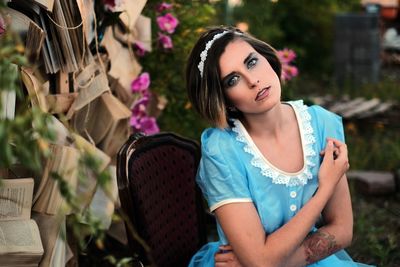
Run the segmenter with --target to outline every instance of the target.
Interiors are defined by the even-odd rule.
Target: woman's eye
[[[258,59],[257,58],[253,58],[249,60],[247,64],[247,66],[249,69],[253,67],[257,64]]]
[[[227,82],[227,84],[226,82],[227,87],[231,87],[235,85],[238,81],[239,80],[239,76],[232,76]]]

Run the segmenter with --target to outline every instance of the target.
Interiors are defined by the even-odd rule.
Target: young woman
[[[332,267],[359,266],[342,249],[351,243],[353,222],[350,195],[345,174],[349,166],[341,118],[319,106],[305,106],[302,101],[281,102],[281,65],[273,47],[235,28],[218,27],[210,29],[201,36],[190,54],[186,72],[188,95],[195,109],[216,127],[204,130],[201,138],[202,154],[197,179],[211,210],[215,214],[220,241],[207,244],[193,257],[190,266],[320,266]],[[325,225],[316,229],[316,223],[322,217]]]

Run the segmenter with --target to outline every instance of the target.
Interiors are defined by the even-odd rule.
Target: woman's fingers
[[[233,250],[231,246],[229,245],[220,245],[219,248],[221,251],[226,251]]]
[[[335,147],[339,149],[339,152],[346,152],[347,154],[347,145],[343,142],[342,142],[339,140],[332,138],[327,138],[328,142],[330,139],[333,143]]]
[[[338,164],[343,163],[343,165],[346,170],[347,171],[350,167],[350,165],[348,159],[348,154],[347,145],[344,143],[336,139],[332,138],[327,138],[328,142],[331,141],[332,141],[335,147],[337,148],[338,152],[337,156],[335,159]]]
[[[226,262],[235,260],[235,257],[233,252],[231,251],[227,252],[219,252],[215,253],[214,258],[216,263],[217,262]]]
[[[324,159],[328,160],[332,159],[333,160],[334,147],[333,142],[332,140],[327,140],[327,144],[325,148],[325,152]]]
[[[228,245],[224,245],[226,246],[220,246],[219,249],[220,249],[214,256],[215,263],[215,267],[235,267],[240,266],[239,262],[238,262],[236,257],[234,253],[233,252],[232,247]]]
[[[328,141],[332,141],[334,149],[333,152],[333,158],[336,160],[341,154],[340,158],[345,159],[347,159],[348,155],[347,149],[347,145],[339,140],[337,139],[328,137],[327,140],[327,144],[330,142]],[[321,157],[326,155],[326,150],[328,146],[329,145],[327,145],[325,149],[320,152]]]
[[[339,149],[335,147],[334,149],[334,153],[333,154],[335,160],[339,154]],[[321,150],[320,152],[320,156],[324,156],[325,154],[325,150]]]
[[[325,149],[321,153],[324,157],[321,164],[320,169],[318,174],[319,176],[320,187],[326,187],[326,185],[328,189],[333,189],[334,187],[343,175],[347,171],[349,167],[347,151],[347,146],[342,142],[336,139],[332,138],[327,138],[327,143]]]
[[[344,143],[336,139],[332,138],[327,138],[327,139],[332,141],[335,146],[336,146],[339,151],[339,153],[337,159],[345,161],[346,165],[348,162],[348,154],[347,145]]]

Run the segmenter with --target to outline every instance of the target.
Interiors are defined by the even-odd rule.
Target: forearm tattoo
[[[307,264],[311,264],[332,254],[341,248],[336,244],[335,236],[323,231],[317,231],[306,238],[303,244],[305,248],[306,260]]]

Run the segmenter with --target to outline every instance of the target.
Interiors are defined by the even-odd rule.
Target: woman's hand
[[[220,249],[214,256],[215,263],[215,267],[242,267],[236,256],[233,251],[231,246],[227,245],[223,246],[219,246]]]
[[[321,154],[323,154],[324,158],[320,167],[319,174],[318,173],[319,181],[319,190],[328,190],[329,194],[332,194],[333,191],[340,179],[346,172],[349,168],[348,156],[347,151],[347,146],[343,143],[338,140],[332,138],[328,138],[326,148]]]

